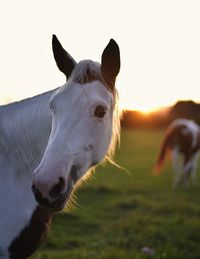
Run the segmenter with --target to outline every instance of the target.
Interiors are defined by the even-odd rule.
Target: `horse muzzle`
[[[70,198],[71,194],[78,179],[77,175],[77,171],[75,166],[71,166],[70,174],[67,180],[67,184],[64,178],[60,177],[58,182],[52,187],[48,193],[44,195],[37,186],[37,184],[33,183],[32,188],[32,190],[36,200],[39,204],[41,206],[49,210],[56,211],[61,211],[66,205]],[[66,188],[66,189],[63,193],[64,188]]]

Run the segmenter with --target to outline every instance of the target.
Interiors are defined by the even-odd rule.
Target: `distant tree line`
[[[200,103],[195,103],[194,101],[188,100],[190,101],[178,101],[174,106],[155,112],[153,112],[147,115],[142,113],[143,112],[136,111],[132,111],[128,110],[124,111],[121,122],[122,127],[125,128],[149,128],[147,129],[154,128],[166,128],[169,124],[169,123],[175,119],[180,118],[185,118],[193,120],[200,124]]]

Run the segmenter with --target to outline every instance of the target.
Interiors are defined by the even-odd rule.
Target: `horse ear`
[[[76,64],[75,60],[71,57],[71,55],[67,53],[60,43],[56,36],[57,35],[53,35],[52,40],[52,45],[54,57],[57,65],[60,70],[61,71],[66,75],[67,79],[69,78]]]
[[[103,77],[106,82],[112,91],[113,90],[114,90],[115,81],[120,69],[120,52],[118,44],[112,39],[110,41],[104,50],[102,55],[101,64],[101,68]]]

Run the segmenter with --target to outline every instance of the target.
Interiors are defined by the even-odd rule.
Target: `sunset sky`
[[[0,50],[0,103],[23,99],[57,87],[65,83],[65,78],[56,67],[52,54],[51,41],[52,34],[56,34],[65,49],[78,61],[82,59],[92,59],[100,62],[102,52],[111,37],[115,39],[120,46],[121,54],[121,70],[117,82],[117,87],[119,91],[121,107],[146,111],[173,104],[180,99],[192,99],[200,102],[200,1],[168,0],[169,1],[156,0],[103,0],[99,1],[93,0],[58,0],[54,1],[48,0],[23,0],[13,1],[0,1],[0,29],[1,33]]]

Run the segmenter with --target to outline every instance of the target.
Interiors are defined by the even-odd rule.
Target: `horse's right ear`
[[[112,39],[110,41],[104,50],[102,56],[101,64],[101,68],[104,79],[111,90],[113,91],[114,89],[116,77],[118,75],[120,68],[120,52],[118,44]]]
[[[66,75],[67,79],[69,78],[76,64],[75,60],[71,57],[71,55],[67,53],[60,43],[56,36],[57,35],[53,35],[52,40],[52,45],[54,57],[57,65],[60,70],[61,71]]]

